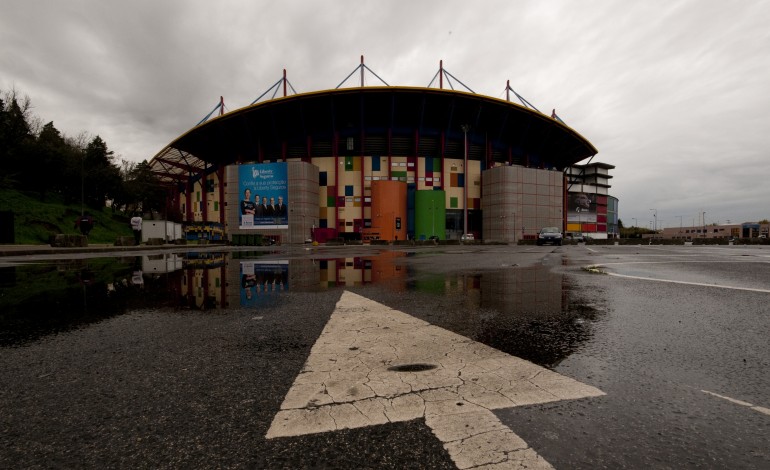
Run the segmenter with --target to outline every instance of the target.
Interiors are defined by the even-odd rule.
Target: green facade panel
[[[441,240],[446,240],[446,196],[445,191],[435,190],[419,190],[415,192],[415,237],[417,240],[428,239],[433,236],[437,236]]]

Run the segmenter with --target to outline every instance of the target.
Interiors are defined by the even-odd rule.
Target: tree
[[[34,152],[35,166],[40,169],[37,173],[37,181],[36,186],[41,199],[45,199],[46,193],[50,191],[62,193],[66,187],[62,180],[62,177],[68,164],[68,158],[71,158],[71,150],[59,131],[54,126],[52,121],[44,125],[36,140],[34,148]]]
[[[131,168],[127,176],[126,183],[126,194],[129,202],[143,211],[151,211],[164,212],[166,201],[166,191],[152,172],[149,163],[145,160]]]
[[[118,192],[118,188],[122,185],[122,181],[119,168],[112,162],[113,152],[108,149],[106,143],[97,135],[86,147],[82,154],[83,186],[84,200],[87,205],[96,209],[100,209],[104,206],[107,199],[111,199]]]
[[[33,168],[33,164],[27,156],[30,144],[34,141],[27,118],[31,105],[30,99],[26,96],[20,105],[16,90],[6,93],[6,100],[0,100],[0,164],[3,168],[4,175],[1,179],[4,187],[16,187],[22,184],[22,178],[29,170]]]

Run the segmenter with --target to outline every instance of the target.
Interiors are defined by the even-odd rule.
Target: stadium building
[[[512,242],[533,237],[542,226],[558,226],[574,232],[612,233],[612,212],[617,224],[617,204],[607,197],[609,165],[574,166],[598,153],[591,143],[553,114],[543,114],[507,85],[505,100],[454,89],[453,82],[463,84],[441,66],[429,87],[364,86],[364,71],[371,71],[362,60],[360,65],[343,82],[360,71],[360,86],[295,94],[286,74],[252,104],[225,114],[223,99],[207,117],[156,154],[149,164],[156,175],[172,189],[169,213],[182,221],[188,238],[227,239],[241,244],[262,236],[285,244],[338,239],[354,240],[459,239],[466,233],[478,240]],[[595,197],[587,212],[568,217],[572,194],[590,187]],[[273,98],[259,101],[272,90]],[[513,95],[521,104],[511,101]]]

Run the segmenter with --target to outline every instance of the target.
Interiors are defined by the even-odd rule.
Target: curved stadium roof
[[[191,129],[177,138],[155,156],[149,164],[164,183],[184,182],[191,178],[196,179],[209,168],[241,162],[353,155],[416,155],[430,157],[463,158],[464,125],[468,125],[468,158],[488,162],[506,162],[561,170],[598,153],[590,142],[559,120],[511,102],[462,91],[431,88],[366,86],[358,88],[346,88],[291,95],[253,104],[211,119]]]

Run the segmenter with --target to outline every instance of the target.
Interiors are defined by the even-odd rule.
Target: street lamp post
[[[654,219],[653,230],[655,232],[657,232],[657,209],[653,209],[655,208],[649,210],[653,211],[653,214]]]
[[[85,155],[83,150],[81,150],[81,217],[85,216],[84,215],[84,161]]]

